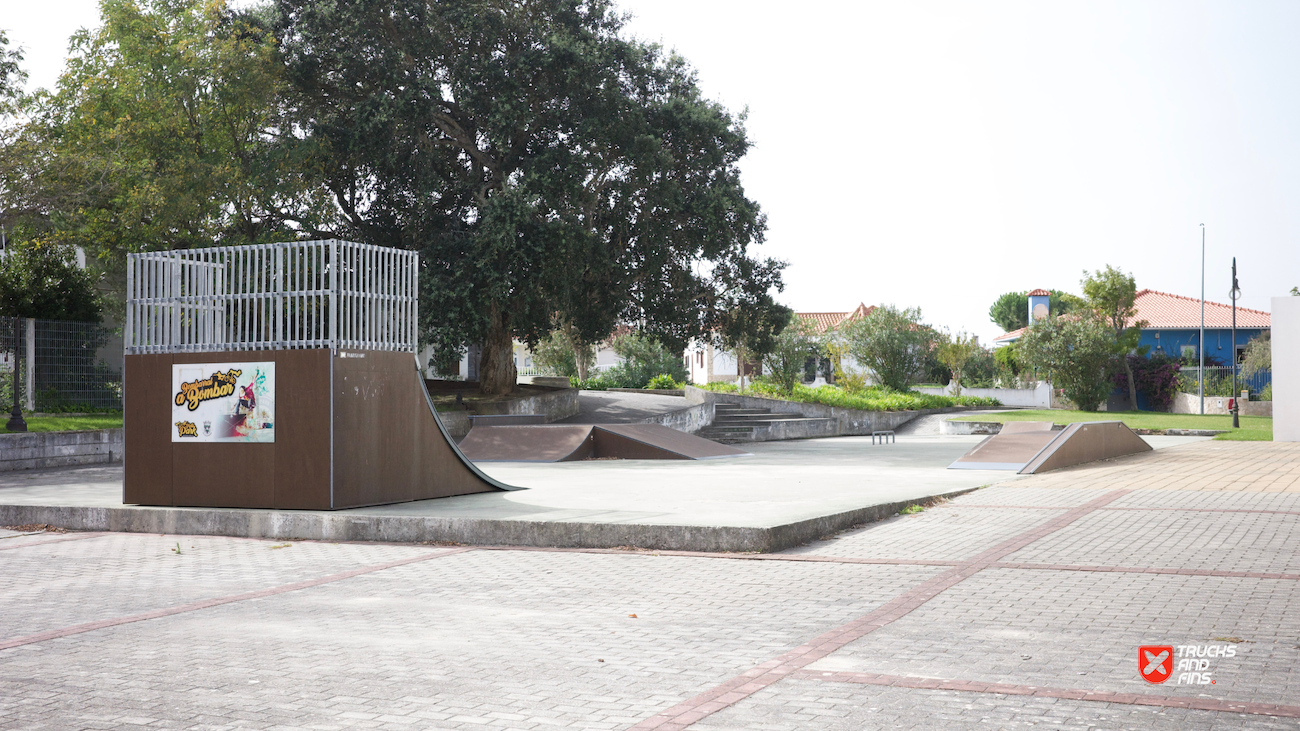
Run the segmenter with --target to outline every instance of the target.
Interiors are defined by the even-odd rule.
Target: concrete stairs
[[[715,417],[713,423],[697,432],[696,436],[723,443],[736,443],[771,440],[771,436],[765,433],[776,431],[780,433],[779,439],[807,438],[833,436],[837,420],[828,418],[805,417],[797,414],[777,413],[761,408],[746,408],[736,404],[717,402],[715,406]]]

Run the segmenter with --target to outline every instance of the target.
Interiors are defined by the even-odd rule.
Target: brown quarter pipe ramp
[[[126,430],[124,503],[142,505],[329,510],[492,491],[514,489],[483,474],[463,456],[438,419],[410,352],[314,350],[294,350],[130,355],[126,356]],[[274,393],[274,442],[173,441],[173,370],[235,360],[249,367],[278,367]]]
[[[986,439],[950,465],[950,469],[1013,470],[1021,474],[1034,474],[1069,466],[1151,450],[1150,446],[1121,421],[1073,423],[1060,431],[1052,431],[1050,422],[1012,422],[1007,424],[1002,432]]]
[[[475,426],[459,445],[460,451],[471,461],[557,462],[596,459],[648,459],[699,460],[748,455],[744,451],[655,424],[612,424],[600,425]]]

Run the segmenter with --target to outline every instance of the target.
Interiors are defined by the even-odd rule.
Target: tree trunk
[[[582,381],[587,381],[588,365],[585,357],[586,355],[585,346],[578,342],[573,341],[572,347],[574,352],[577,371],[579,380]]]
[[[513,356],[513,342],[508,316],[493,306],[490,316],[491,321],[488,332],[482,347],[482,355],[479,368],[480,392],[489,395],[506,395],[512,392],[516,384],[517,372]]]
[[[1127,357],[1127,355],[1122,355],[1122,361],[1125,369],[1131,406],[1134,411],[1140,410],[1137,403],[1135,383],[1132,369]]]
[[[746,349],[738,346],[735,350],[735,354],[737,362],[738,389],[743,391],[745,387],[745,379],[744,366]]]
[[[585,356],[587,355],[586,346],[578,336],[577,328],[569,322],[562,327],[562,331],[574,354],[576,368],[579,380],[583,381],[587,380],[588,374],[588,363]]]

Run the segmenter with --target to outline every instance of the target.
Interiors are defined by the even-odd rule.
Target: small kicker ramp
[[[950,465],[950,469],[1013,470],[1021,474],[1034,474],[1089,462],[1148,451],[1153,448],[1120,421],[1071,423],[1060,431],[1051,431],[1051,422],[1012,422],[1007,424],[1002,432],[986,439]]]
[[[643,459],[698,460],[749,455],[744,451],[655,424],[610,424],[597,425],[475,426],[458,446],[467,458],[475,462],[494,461],[553,462],[608,459]]]

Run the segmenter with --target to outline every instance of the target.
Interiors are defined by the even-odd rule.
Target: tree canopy
[[[883,305],[872,310],[869,314],[841,326],[841,332],[846,341],[846,350],[859,364],[871,370],[879,384],[900,391],[908,390],[925,368],[937,341],[937,332],[921,322],[921,311],[917,308],[900,309],[891,305]]]
[[[102,319],[102,308],[93,277],[77,264],[75,252],[68,246],[46,245],[10,246],[0,260],[0,316],[99,323]]]
[[[1000,296],[989,309],[989,316],[993,322],[1003,328],[1005,332],[1011,332],[1028,326],[1028,291],[1009,292]],[[1048,305],[1050,315],[1058,315],[1079,310],[1085,303],[1078,296],[1063,292],[1050,291]]]
[[[0,44],[0,112],[22,109],[0,153],[0,222],[20,242],[81,246],[121,289],[127,252],[329,237],[420,251],[421,339],[438,347],[440,362],[455,359],[468,344],[483,344],[483,390],[499,394],[514,386],[511,338],[534,344],[560,326],[579,351],[607,338],[620,325],[630,325],[678,352],[690,339],[718,335],[738,310],[757,323],[784,322],[786,311],[774,302],[784,264],[752,253],[764,238],[765,217],[741,186],[738,164],[750,147],[743,118],[702,96],[688,62],[654,45],[624,38],[623,18],[607,0],[469,0],[336,3],[331,0],[277,0],[233,10],[224,0],[103,0],[101,26],[74,35],[65,72],[54,90],[22,96],[18,53]]]
[[[369,243],[415,249],[423,254],[422,323],[428,339],[443,350],[484,342],[483,390],[499,394],[514,385],[511,336],[532,344],[548,334],[557,320],[570,324],[581,346],[605,338],[619,322],[633,323],[675,350],[721,325],[725,314],[739,306],[755,311],[775,309],[768,291],[781,288],[781,262],[753,258],[748,249],[763,240],[765,218],[741,187],[737,164],[751,146],[740,118],[702,96],[688,63],[658,47],[621,37],[623,19],[606,0],[540,0],[523,4],[493,0],[389,0],[380,7],[315,0],[278,0],[278,33],[294,93],[295,121],[328,156],[322,166],[323,183],[336,199],[343,233]]]
[[[1028,367],[1039,370],[1082,411],[1096,411],[1114,387],[1109,377],[1114,365],[1113,337],[1104,321],[1088,310],[1075,315],[1051,317],[1037,320],[1016,343],[1016,359]]]
[[[1103,269],[1091,274],[1085,270],[1082,285],[1088,305],[1096,315],[1111,330],[1113,355],[1120,368],[1124,371],[1131,407],[1137,411],[1136,381],[1128,355],[1138,350],[1141,328],[1147,323],[1135,320],[1136,312],[1136,286],[1134,277],[1108,265]]]

